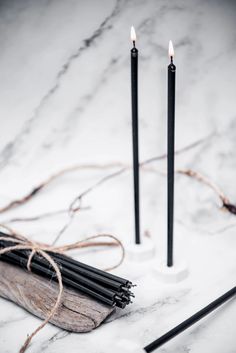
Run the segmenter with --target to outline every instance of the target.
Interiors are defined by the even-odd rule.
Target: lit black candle
[[[175,138],[175,88],[176,68],[173,63],[174,51],[172,42],[170,40],[169,45],[169,51],[170,63],[168,67],[168,128],[167,126],[168,132],[167,140],[168,146],[168,165],[167,188],[168,207],[167,214],[167,266],[169,267],[173,266],[173,233],[174,211],[174,160]]]
[[[133,48],[131,50],[131,92],[132,114],[132,126],[133,148],[133,167],[134,189],[134,204],[135,226],[135,243],[140,245],[140,221],[139,198],[139,156],[138,121],[138,51],[135,45],[136,41],[136,35],[134,27],[131,27],[131,39],[133,44]]]

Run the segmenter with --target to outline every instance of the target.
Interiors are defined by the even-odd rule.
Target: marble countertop
[[[205,175],[220,187],[232,202],[236,201],[235,177],[236,169],[236,131],[235,86],[236,35],[235,22],[236,5],[234,1],[205,0],[193,1],[140,0],[34,1],[2,1],[0,5],[0,65],[1,69],[0,90],[1,99],[0,110],[1,128],[0,151],[0,207],[28,192],[37,184],[59,170],[73,165],[119,163],[130,164],[132,160],[130,103],[130,26],[134,24],[138,38],[139,60],[140,160],[166,154],[166,74],[168,42],[171,38],[175,46],[177,74],[176,149],[183,151],[176,156],[176,168],[194,170]],[[156,245],[156,258],[143,264],[126,261],[114,272],[132,279],[137,285],[135,302],[124,310],[118,310],[98,329],[88,334],[72,334],[49,325],[36,336],[27,352],[61,353],[65,352],[108,353],[115,342],[123,338],[134,340],[143,347],[235,285],[236,216],[222,210],[220,200],[210,188],[184,175],[176,175],[175,216],[175,258],[186,259],[191,275],[178,285],[162,284],[152,274],[152,268],[165,253],[166,225],[166,162],[164,158],[149,165],[159,171],[141,170],[141,221],[142,235],[148,234]],[[98,185],[83,198],[82,207],[59,240],[60,245],[99,233],[112,233],[125,242],[134,239],[133,214],[132,175],[129,170]],[[66,212],[20,223],[16,218],[32,217],[67,209],[74,198],[106,176],[119,170],[118,166],[106,169],[84,169],[69,173],[53,182],[27,204],[0,215],[0,221],[37,240],[52,242],[69,219]],[[163,353],[236,353],[235,327],[236,301],[231,301],[159,350]],[[16,353],[27,335],[39,324],[39,320],[11,303],[0,298],[0,353]],[[89,250],[74,253],[75,257],[102,268],[116,262],[120,256],[118,250]]]

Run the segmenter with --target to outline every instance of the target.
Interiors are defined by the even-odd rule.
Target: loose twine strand
[[[34,256],[37,253],[43,257],[53,268],[56,274],[58,282],[59,288],[57,298],[55,303],[48,315],[42,323],[29,335],[20,349],[19,353],[24,353],[27,349],[34,336],[47,325],[57,310],[61,302],[63,291],[62,275],[59,267],[53,259],[47,252],[48,251],[62,254],[70,250],[79,249],[94,246],[119,246],[121,250],[121,257],[118,263],[115,265],[104,270],[109,271],[114,269],[121,265],[124,259],[125,255],[125,251],[124,247],[122,243],[119,239],[112,235],[108,234],[100,234],[88,237],[83,240],[77,242],[62,246],[53,246],[46,244],[38,242],[33,241],[15,231],[11,228],[7,226],[2,224],[0,227],[8,231],[10,236],[0,236],[0,240],[4,240],[18,244],[0,249],[0,256],[9,252],[16,250],[31,250],[27,263],[27,267],[28,271],[31,271],[31,263]],[[95,240],[99,238],[108,238],[113,240],[113,242],[100,242],[98,241],[92,242],[90,241]]]
[[[68,173],[79,171],[92,169],[93,170],[106,170],[112,168],[122,168],[110,174],[109,174],[98,181],[95,185],[90,187],[86,190],[78,197],[76,197],[74,201],[82,198],[86,194],[93,190],[96,187],[102,184],[108,180],[112,178],[122,174],[127,170],[131,168],[130,164],[125,164],[121,162],[111,162],[104,164],[82,164],[66,167],[50,176],[36,186],[29,192],[21,198],[13,200],[8,203],[0,208],[0,213],[3,213],[14,208],[21,206],[29,201],[46,187],[58,178],[62,177]],[[175,151],[175,155],[179,155],[192,149],[208,141],[215,136],[215,132],[212,133],[181,148]],[[165,153],[145,160],[140,163],[140,167],[142,168],[153,163],[167,158],[167,154]]]

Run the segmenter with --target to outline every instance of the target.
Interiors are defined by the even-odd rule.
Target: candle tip
[[[169,57],[172,58],[174,57],[174,49],[172,41],[170,39],[169,44]]]
[[[132,26],[131,29],[131,41],[134,42],[136,41],[136,34],[134,26]]]

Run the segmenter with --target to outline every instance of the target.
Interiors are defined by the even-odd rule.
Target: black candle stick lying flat
[[[100,301],[112,306],[116,306],[123,308],[131,302],[131,297],[135,297],[131,291],[133,285],[130,281],[82,263],[62,254],[52,253],[54,252],[47,252],[57,264],[61,272],[63,283],[71,287],[91,296]],[[42,256],[35,254],[32,259],[30,269],[35,273],[50,279],[57,280],[57,277],[53,268]],[[30,253],[28,250],[15,250],[0,256],[0,260],[5,261],[24,268],[27,268],[27,264]],[[16,245],[16,243],[0,239],[0,248]],[[0,233],[1,236],[7,237],[5,233]]]
[[[148,353],[152,352],[163,345],[176,336],[181,333],[206,316],[230,299],[236,296],[236,287],[233,287],[233,288],[217,299],[202,309],[186,320],[181,323],[177,326],[162,336],[145,347],[144,346],[144,350]]]

